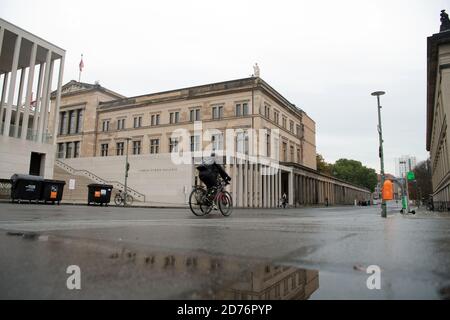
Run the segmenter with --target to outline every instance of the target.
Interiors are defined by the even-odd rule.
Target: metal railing
[[[26,140],[37,142],[38,140],[38,131],[36,130],[32,130],[32,128],[27,128],[26,135]],[[42,143],[51,144],[53,143],[53,135],[51,134],[47,131],[44,131],[42,135]],[[12,124],[11,123],[9,133],[9,137],[15,137],[15,135],[16,125]],[[22,128],[23,127],[19,125],[16,138],[21,138]],[[4,122],[1,122],[0,125],[0,136],[3,132],[4,124]]]
[[[110,184],[117,189],[124,191],[126,187],[121,183],[117,181],[108,181],[102,178],[87,170],[83,169],[76,169],[68,165],[60,160],[56,159],[55,164],[62,169],[72,174],[77,175],[81,175],[86,177],[98,183],[103,184]],[[127,186],[127,193],[134,197],[137,201],[145,202],[145,195]]]

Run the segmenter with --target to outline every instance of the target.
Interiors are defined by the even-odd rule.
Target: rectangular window
[[[248,115],[248,103],[243,103],[242,106],[242,115],[244,116]]]
[[[303,132],[302,127],[301,125],[297,125],[296,128],[297,137],[300,138],[304,137],[303,136]]]
[[[136,155],[141,154],[141,141],[133,141],[133,154]]]
[[[121,130],[125,129],[125,119],[118,119],[117,124],[117,130]]]
[[[237,152],[239,153],[248,155],[249,151],[249,145],[248,132],[246,131],[242,132],[238,132],[237,135],[237,144],[236,142],[237,148]]]
[[[73,110],[69,112],[70,120],[69,134],[73,134],[76,133],[76,123],[77,117],[76,110]]]
[[[122,156],[124,153],[124,142],[117,142],[116,145],[116,155],[118,156]]]
[[[61,112],[60,115],[60,123],[59,134],[61,135],[65,134],[66,130],[65,128],[67,113],[65,112]]]
[[[290,160],[291,162],[295,162],[294,155],[294,147],[292,146],[290,146]]]
[[[223,106],[214,106],[212,109],[212,118],[215,119],[221,119],[223,116]]]
[[[200,136],[198,135],[192,135],[190,139],[190,148],[191,152],[200,151]]]
[[[193,109],[191,110],[190,111],[190,121],[192,122],[201,120],[200,119],[200,109]]]
[[[241,110],[241,104],[236,104],[235,107],[235,116],[239,117],[240,116],[242,115]]]
[[[282,161],[286,161],[287,159],[287,144],[288,143],[284,142],[282,144],[282,157],[283,155]]]
[[[301,149],[297,148],[297,162],[300,163],[301,163],[301,157],[300,150]]]
[[[82,109],[78,109],[77,118],[76,133],[81,133],[83,125],[83,111]]]
[[[74,143],[74,154],[73,156],[74,158],[78,158],[80,155],[80,143],[81,142],[77,141],[75,142]]]
[[[270,119],[270,107],[266,105],[264,107],[264,116],[269,119]]]
[[[159,152],[159,139],[151,139],[150,142],[150,153],[153,154],[158,154]]]
[[[169,152],[178,152],[178,139],[174,138],[169,138]]]
[[[294,122],[292,121],[290,121],[290,132],[294,133]]]
[[[155,115],[151,115],[151,126],[155,126],[159,125],[160,121],[160,115],[158,114],[153,114]]]
[[[287,124],[287,119],[284,117],[282,117],[282,127],[285,128],[286,128]]]
[[[102,125],[102,131],[104,132],[109,131],[109,122],[111,121],[107,120],[103,120]]]
[[[66,158],[72,158],[73,147],[73,143],[71,142],[67,142],[66,145]]]
[[[271,156],[271,146],[270,142],[271,138],[270,139],[270,134],[267,134],[266,137],[266,156],[269,157]]]
[[[214,151],[219,150],[223,150],[223,134],[213,134],[211,137],[212,147]]]
[[[169,120],[170,124],[175,124],[179,122],[179,112],[171,112],[170,114],[170,118]]]
[[[106,142],[105,144],[101,144],[101,156],[108,156],[108,145]]]
[[[279,124],[279,112],[276,112],[275,110],[274,115],[274,120],[277,125]]]
[[[136,116],[138,117],[134,117],[133,122],[134,128],[138,128],[142,126],[142,117],[140,116]]]
[[[58,149],[57,158],[64,158],[64,143],[58,143]]]

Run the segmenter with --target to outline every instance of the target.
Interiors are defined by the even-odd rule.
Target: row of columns
[[[353,204],[355,201],[364,200],[371,196],[369,192],[360,190],[328,181],[304,175],[294,174],[295,192],[294,205],[312,205],[316,204],[318,205],[331,204]]]
[[[232,183],[228,190],[232,195],[234,201],[234,205],[238,207],[265,208],[278,207],[281,196],[281,171],[262,164],[251,163],[251,162],[245,160],[237,159],[235,163],[227,165],[226,169],[232,179]]]
[[[49,119],[49,110],[54,64],[55,60],[52,60],[52,50],[47,49],[45,62],[40,62],[36,60],[39,45],[35,42],[32,42],[29,65],[19,70],[19,59],[24,39],[19,33],[15,38],[11,71],[2,74],[3,77],[2,90],[0,97],[0,121],[3,125],[0,130],[0,134],[17,138],[33,140],[37,142],[46,142],[47,137],[43,134],[47,131],[49,121],[56,123],[59,111],[54,113],[54,119]],[[59,110],[64,63],[64,56],[62,56],[60,62],[55,109]],[[35,110],[30,123],[31,109],[36,66],[39,66],[39,73],[35,96],[36,100]],[[5,28],[0,28],[0,56],[3,48],[3,40],[5,33]],[[13,108],[14,103],[16,106],[16,115],[12,120]],[[20,71],[20,75],[19,86],[16,88],[17,77]],[[22,125],[19,130],[21,113],[22,115]],[[57,131],[50,133],[55,137]],[[28,134],[29,126],[32,132]],[[13,99],[17,94],[17,100]],[[11,125],[15,125],[13,131]],[[25,102],[22,101],[25,95]],[[23,105],[23,113],[21,109]]]

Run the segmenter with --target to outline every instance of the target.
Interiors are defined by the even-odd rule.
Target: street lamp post
[[[126,156],[125,173],[124,194],[124,199],[123,201],[125,207],[127,204],[127,182],[129,167],[128,157],[129,141],[132,138],[125,138],[126,140]]]
[[[371,94],[372,96],[376,96],[377,98],[378,110],[378,122],[379,144],[379,153],[381,168],[380,172],[381,178],[381,188],[383,188],[385,180],[384,164],[383,143],[382,132],[381,117],[381,113],[380,96],[385,94],[385,92],[383,91],[376,91]],[[382,197],[381,209],[382,209],[381,213],[381,217],[386,218],[387,216],[386,200]]]

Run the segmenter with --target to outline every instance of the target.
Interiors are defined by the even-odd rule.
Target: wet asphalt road
[[[192,215],[188,209],[172,209],[34,205],[0,203],[0,298],[39,299],[185,299],[290,298],[290,288],[296,290],[295,299],[442,299],[450,296],[450,214],[420,211],[414,215],[401,215],[395,203],[389,204],[389,215],[387,219],[380,218],[379,207],[344,207],[246,210],[236,209],[230,217],[224,218],[217,212],[201,218]],[[71,265],[78,265],[81,271],[81,290],[68,290],[66,268]],[[367,276],[366,269],[371,264],[381,268],[381,289],[369,290],[366,285]],[[298,275],[298,283],[288,283],[294,274]]]

